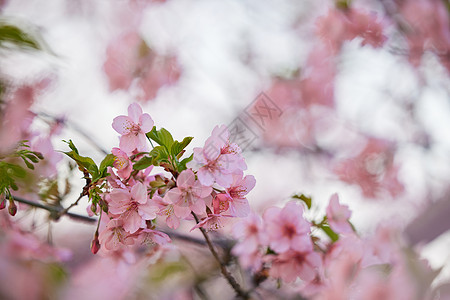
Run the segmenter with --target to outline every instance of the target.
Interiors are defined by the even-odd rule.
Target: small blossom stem
[[[211,241],[209,236],[204,228],[201,227],[199,228],[203,235],[210,251],[220,266],[221,272],[226,279],[237,294],[241,299],[250,299],[248,292],[244,291],[236,280],[231,274],[228,270],[225,265],[220,258]],[[193,212],[192,213],[197,224],[199,223],[199,219],[197,215]]]

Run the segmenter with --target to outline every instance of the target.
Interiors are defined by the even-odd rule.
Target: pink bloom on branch
[[[171,241],[170,237],[166,234],[162,232],[146,228],[138,232],[138,237],[142,245],[143,244],[147,244],[151,245],[155,244],[162,245],[169,243]]]
[[[115,156],[113,166],[118,170],[118,174],[121,178],[125,179],[129,177],[132,171],[132,163],[127,154],[123,151],[118,148],[113,148],[111,152]]]
[[[326,211],[327,218],[331,228],[337,233],[352,233],[353,230],[348,220],[352,214],[347,205],[341,205],[339,202],[339,198],[337,194],[333,194],[330,199],[329,204]]]
[[[199,180],[203,185],[210,186],[215,182],[224,187],[229,187],[233,181],[233,174],[242,174],[242,171],[247,168],[244,158],[240,155],[240,149],[236,144],[229,142],[229,133],[227,128],[224,124],[223,126],[217,126],[213,129],[211,137],[206,140],[204,148],[194,148],[194,154],[193,161],[188,164],[188,167],[198,167],[198,171],[197,175]]]
[[[167,198],[161,198],[160,196],[156,195],[152,197],[152,199],[155,204],[159,207],[159,211],[157,214],[161,216],[166,217],[165,221],[167,225],[168,226],[173,229],[177,229],[179,227],[180,223],[180,218],[175,215],[174,208],[174,204],[170,202]]]
[[[159,210],[158,207],[153,204],[148,200],[146,187],[142,183],[138,182],[130,189],[114,189],[110,194],[109,212],[116,215],[120,215],[119,219],[123,221],[123,226],[126,231],[130,233],[134,233],[140,228],[145,228],[146,226],[145,221],[156,218],[156,214]]]
[[[128,116],[121,115],[113,119],[112,127],[121,135],[120,140],[120,149],[128,154],[136,149],[141,152],[149,151],[149,146],[146,134],[148,132],[153,128],[154,123],[149,114],[143,112],[141,107],[137,103],[133,103],[128,108]]]
[[[270,247],[275,251],[279,253],[288,251],[290,249],[300,251],[312,249],[312,243],[309,235],[310,229],[310,224],[303,217],[303,207],[295,202],[288,202],[283,209],[276,207],[271,207],[266,210],[263,216],[266,226],[266,231],[270,240]]]
[[[103,65],[103,68],[107,76],[110,91],[121,90],[131,90],[136,98],[143,101],[149,100],[155,98],[159,89],[163,86],[176,84],[181,74],[181,68],[176,57],[172,55],[160,55],[150,48],[136,31],[131,31],[120,35],[109,44],[106,53],[106,59]]]
[[[267,260],[272,263],[269,273],[270,276],[276,278],[280,278],[287,283],[293,282],[298,277],[304,281],[309,282],[316,278],[318,271],[322,265],[322,261],[320,255],[312,250],[308,251],[296,251],[292,250],[276,255],[271,255],[267,257]]]
[[[99,236],[99,240],[103,250],[111,251],[115,251],[121,249],[125,246],[129,246],[134,244],[134,240],[131,238],[129,238],[129,234],[124,230],[123,225],[124,224],[122,220],[112,219],[107,223],[105,230],[102,231]]]
[[[188,169],[181,172],[177,179],[177,187],[170,190],[166,193],[165,198],[166,199],[174,204],[174,211],[176,216],[180,218],[185,218],[193,211],[198,214],[204,214],[206,209],[205,199],[206,200],[211,197],[212,187],[202,185],[199,181],[195,180],[195,175],[192,170]]]
[[[243,178],[242,174],[237,175],[233,175],[233,182],[230,187],[226,189],[228,194],[231,199],[229,206],[230,214],[234,216],[241,217],[246,217],[250,211],[250,207],[248,201],[245,197],[254,187],[256,183],[254,176],[248,175]]]

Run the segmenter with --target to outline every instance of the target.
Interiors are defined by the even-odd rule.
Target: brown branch
[[[46,210],[50,212],[52,216],[53,219],[55,215],[59,215],[61,211],[62,211],[60,207],[50,206],[36,202],[35,202],[18,197],[13,197],[13,200],[18,202],[23,203],[36,208],[40,208]],[[86,216],[77,214],[75,213],[67,212],[62,215],[65,215],[75,220],[91,223],[95,223],[97,220],[93,218]]]
[[[209,236],[204,228],[201,227],[199,228],[203,235],[210,251],[220,266],[221,272],[225,278],[240,298],[245,299],[250,299],[249,294],[248,292],[244,291],[236,280],[231,274],[226,267],[227,266],[223,263],[214,247],[211,240]],[[199,219],[196,214],[193,212],[192,213],[197,224],[199,223]]]

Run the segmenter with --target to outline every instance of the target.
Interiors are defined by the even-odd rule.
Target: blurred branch
[[[79,126],[76,124],[70,121],[63,118],[59,118],[48,114],[43,112],[40,112],[35,114],[41,118],[48,118],[65,125],[70,128],[77,132],[81,135],[95,148],[99,151],[106,155],[110,153],[104,149],[88,134]]]
[[[418,244],[419,242],[428,243],[432,241],[443,233],[450,229],[450,203],[449,199],[444,197],[443,199],[429,205],[428,209],[420,215],[406,227],[405,233],[411,246]]]
[[[64,210],[60,207],[50,206],[36,202],[35,202],[18,197],[14,197],[13,200],[18,202],[23,203],[36,208],[40,208],[49,211],[52,217],[54,219],[53,215],[58,215]],[[97,220],[93,218],[86,216],[77,214],[75,213],[67,212],[63,214],[66,215],[72,219],[79,221],[81,221],[91,223],[95,223]]]
[[[210,251],[220,266],[221,272],[240,298],[243,299],[250,299],[249,294],[248,292],[244,291],[236,280],[227,269],[225,264],[223,263],[213,245],[211,240],[209,236],[204,228],[201,227],[199,228],[203,235]],[[199,223],[199,219],[196,214],[193,212],[192,213],[197,224]]]

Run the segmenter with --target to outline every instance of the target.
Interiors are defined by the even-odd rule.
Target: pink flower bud
[[[17,213],[17,207],[15,203],[13,202],[15,201],[10,200],[9,207],[8,206],[9,213],[12,217],[13,216]]]
[[[94,237],[94,238],[91,243],[91,251],[94,255],[95,254],[99,251],[101,246],[99,242],[98,235],[97,231],[96,234]]]
[[[0,210],[4,209],[6,206],[6,200],[4,195],[1,195]]]

